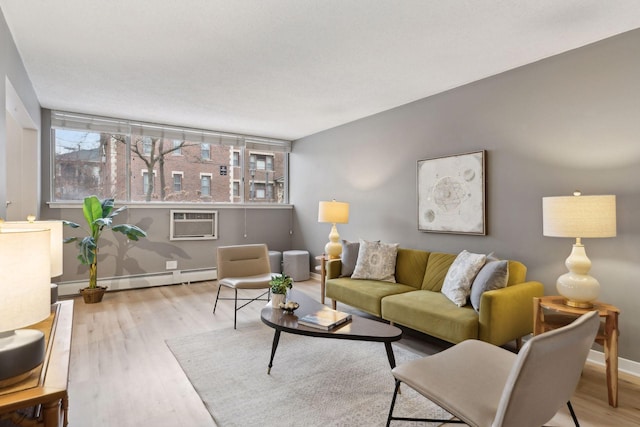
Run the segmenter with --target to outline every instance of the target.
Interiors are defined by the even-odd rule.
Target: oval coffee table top
[[[302,292],[292,290],[290,299],[299,303],[299,307],[294,313],[290,314],[281,309],[274,309],[269,302],[261,311],[261,319],[263,323],[279,331],[302,335],[340,339],[382,342],[391,342],[400,340],[402,333],[401,329],[383,322],[366,318],[352,314],[352,320],[331,330],[323,330],[298,324],[298,319],[322,309],[330,309],[326,306],[314,300]]]

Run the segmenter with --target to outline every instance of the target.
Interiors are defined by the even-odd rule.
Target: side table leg
[[[268,366],[268,370],[267,372],[269,376],[271,369],[271,368],[273,364],[273,361],[275,354],[279,341],[280,334],[280,330],[276,329],[274,335],[270,360]]]
[[[605,323],[605,338],[604,347],[606,370],[606,374],[609,405],[613,407],[618,407],[618,321],[618,313],[608,311]]]

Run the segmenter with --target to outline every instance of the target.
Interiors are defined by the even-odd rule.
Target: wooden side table
[[[47,342],[46,347],[45,360],[41,366],[33,370],[31,376],[16,384],[8,387],[0,388],[0,419],[8,419],[21,426],[63,427],[67,425],[68,397],[67,393],[73,312],[73,300],[58,302],[52,306],[52,315],[44,321],[30,327],[43,330]],[[34,418],[25,417],[21,410],[35,407]]]
[[[315,267],[317,271],[319,268],[321,279],[320,277],[321,295],[320,301],[322,305],[325,303],[325,291],[326,269],[326,264],[327,258],[323,253],[322,255],[316,256],[315,259],[320,261],[320,265]]]
[[[594,342],[603,346],[605,357],[608,398],[609,406],[618,407],[618,338],[619,334],[618,321],[620,310],[612,305],[600,302],[595,302],[593,307],[588,309],[571,307],[564,304],[565,299],[561,296],[546,296],[534,299],[534,336],[567,324],[577,317],[587,312],[597,310],[600,317],[605,319],[604,325],[599,330]],[[545,314],[544,309],[553,312]]]

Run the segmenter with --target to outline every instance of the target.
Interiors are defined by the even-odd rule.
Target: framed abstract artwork
[[[418,221],[418,230],[426,232],[431,232],[486,235],[485,214],[485,150],[476,152],[422,160],[417,161]]]

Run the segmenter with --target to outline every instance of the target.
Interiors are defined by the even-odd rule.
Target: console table
[[[63,427],[67,425],[67,418],[68,398],[67,391],[73,315],[73,300],[54,303],[50,317],[29,328],[42,330],[45,334],[46,344],[46,350],[44,362],[38,367],[34,369],[28,377],[17,383],[9,386],[0,388],[0,419],[7,419],[20,426],[55,427]]]
[[[618,407],[618,338],[619,334],[618,323],[619,309],[612,305],[600,302],[595,302],[592,308],[576,308],[565,305],[565,298],[558,296],[545,296],[538,298],[534,298],[534,335],[566,325],[579,316],[590,311],[598,311],[600,317],[605,319],[604,325],[599,330],[594,342],[603,346],[605,357],[608,398],[609,406]],[[545,315],[543,309],[553,312]]]

